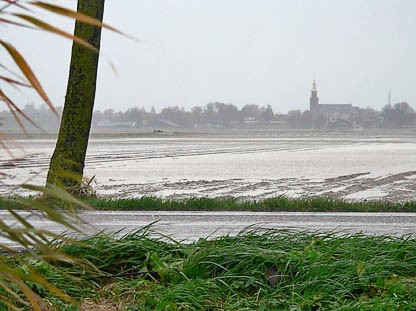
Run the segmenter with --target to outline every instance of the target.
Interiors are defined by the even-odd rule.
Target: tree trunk
[[[81,185],[92,118],[96,87],[96,83],[99,53],[77,43],[73,42],[69,77],[63,113],[57,143],[51,160],[47,178],[47,186],[57,186],[73,192],[79,192]],[[101,32],[101,27],[89,25],[76,21],[74,35],[83,39],[95,47],[99,50],[100,46]],[[105,0],[78,0],[78,4],[77,11],[88,15],[100,21],[103,19],[104,5]]]

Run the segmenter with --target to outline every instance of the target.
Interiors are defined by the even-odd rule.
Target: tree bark
[[[98,67],[99,53],[77,43],[73,42],[69,76],[65,101],[57,143],[51,160],[47,178],[47,186],[57,186],[73,192],[79,191],[81,186],[86,154],[90,131],[95,97],[97,72]],[[76,21],[74,35],[85,40],[99,50],[100,46],[101,32],[101,27],[90,25]],[[88,15],[100,21],[103,19],[104,7],[105,0],[78,0],[78,4],[77,11]]]

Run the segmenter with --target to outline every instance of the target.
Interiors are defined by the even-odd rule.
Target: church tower
[[[319,112],[319,99],[317,96],[317,92],[316,83],[314,79],[313,83],[310,100],[310,112],[317,113]]]

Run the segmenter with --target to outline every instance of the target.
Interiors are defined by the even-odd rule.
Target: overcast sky
[[[406,101],[416,109],[416,0],[182,0],[106,0],[105,21],[142,41],[136,42],[107,31],[103,33],[96,102],[96,109],[103,110],[109,108],[124,110],[130,107],[143,106],[149,110],[153,105],[157,110],[169,106],[182,106],[188,109],[194,106],[202,106],[212,101],[231,103],[239,107],[248,104],[271,105],[276,113],[295,109],[308,110],[311,85],[315,73],[321,104],[351,104],[362,107],[370,106],[379,109],[387,103],[387,93],[391,90],[393,102]],[[2,29],[2,37],[14,43],[29,60],[55,105],[63,105],[69,67],[71,42],[52,35],[9,27]],[[41,104],[40,100],[31,93],[28,98],[13,93],[23,105],[29,101]],[[44,15],[51,21],[72,31],[72,23]],[[107,60],[112,60],[118,71],[118,77],[114,74]],[[75,1],[54,1],[75,8]],[[0,56],[3,62],[7,55],[2,49]]]

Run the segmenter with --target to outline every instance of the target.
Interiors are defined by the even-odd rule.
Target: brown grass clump
[[[106,299],[101,299],[98,301],[91,299],[86,299],[81,305],[80,310],[83,311],[120,311],[124,310],[124,308],[121,303],[117,304],[111,301],[105,300]]]

